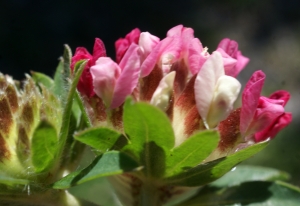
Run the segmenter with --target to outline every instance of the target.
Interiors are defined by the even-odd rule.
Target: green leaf
[[[31,159],[34,166],[36,172],[44,172],[52,166],[56,158],[57,152],[57,142],[58,144],[57,132],[53,126],[49,123],[45,121],[41,121],[37,128],[35,130],[32,138],[31,147]]]
[[[29,180],[25,179],[14,178],[9,176],[8,175],[1,172],[0,175],[0,184],[4,184],[9,186],[20,185],[25,185],[29,184]]]
[[[72,104],[72,113],[76,121],[74,122],[76,122],[75,127],[74,129],[78,128],[78,127],[81,123],[82,112],[78,101],[76,101],[76,97],[78,92],[76,89],[74,96],[75,94],[75,97]],[[82,125],[84,126],[87,124]]]
[[[62,98],[62,102],[65,102],[65,99],[67,96],[68,91],[70,84],[68,80],[69,80],[71,76],[70,75],[71,71],[70,66],[71,62],[72,54],[71,50],[68,45],[64,45],[65,48],[64,51],[63,57],[61,57],[54,76],[54,87],[53,89],[55,94]]]
[[[82,100],[78,91],[76,91],[75,98],[78,106],[81,112],[82,116],[83,119],[85,123],[88,127],[92,127],[92,125],[91,120],[90,120],[88,115],[83,104],[83,100]]]
[[[147,176],[160,176],[164,173],[165,165],[165,150],[167,151],[174,147],[174,134],[169,120],[167,116],[161,111],[157,108],[149,104],[140,102],[141,103],[133,103],[132,99],[127,99],[124,106],[123,120],[124,124],[124,128],[125,132],[129,137],[131,144],[125,147],[124,150],[132,153],[140,159],[140,163],[145,167],[145,172]]]
[[[144,167],[143,172],[144,172],[146,176],[159,178],[163,176],[165,172],[165,167],[166,167],[165,163],[166,155],[166,150],[162,147],[158,146],[155,142],[151,141],[144,144],[144,148],[140,155],[140,164]]]
[[[276,169],[257,166],[239,165],[226,174],[221,178],[211,183],[210,185],[220,187],[227,187],[237,185],[247,181],[263,181],[270,180],[268,181],[275,180],[287,180],[289,179],[289,175],[287,173],[280,171]]]
[[[199,164],[207,157],[208,157],[211,152],[216,149],[219,141],[219,134],[215,131],[204,131],[191,136],[180,145],[172,150],[172,152],[167,156],[166,161],[167,167],[166,176],[171,176],[192,168]]]
[[[37,84],[41,84],[45,86],[46,88],[51,89],[53,88],[54,84],[54,83],[53,79],[46,75],[42,73],[37,72],[33,72],[32,70],[31,74],[33,79]]]
[[[180,174],[172,177],[166,180],[171,184],[175,185],[188,186],[198,186],[206,184],[211,182],[221,177],[228,172],[235,166],[239,163],[255,154],[267,146],[268,142],[267,141],[252,145],[235,153],[223,158],[218,159],[214,161],[202,164],[194,168]]]
[[[193,198],[181,204],[183,206],[187,205],[192,206],[204,206],[235,205],[265,206],[269,205],[276,206],[283,206],[281,205],[290,206],[295,206],[299,204],[300,200],[300,189],[292,185],[278,181],[274,182],[254,181],[252,182],[246,182],[239,185],[227,188],[217,188],[207,187],[203,189]]]
[[[172,127],[168,118],[162,111],[155,107],[149,104],[141,102],[135,103],[129,98],[125,101],[123,119],[124,125],[124,129],[126,133],[129,137],[132,145],[141,150],[146,142],[155,142],[158,146],[162,146],[168,149],[173,148],[174,144],[174,135]]]
[[[132,158],[125,154],[121,152],[115,151],[109,151],[100,156],[97,157],[89,166],[82,170],[76,171],[68,175],[52,185],[53,189],[66,189],[73,186],[81,184],[85,182],[91,181],[98,178],[108,176],[121,174],[125,172],[129,172],[137,169],[139,165]]]
[[[59,156],[60,158],[62,154],[66,143],[67,138],[69,133],[70,119],[72,112],[72,105],[74,97],[74,96],[79,79],[87,61],[85,60],[81,60],[83,61],[78,61],[75,66],[77,72],[76,73],[74,77],[68,93],[66,103],[63,111],[63,115],[62,124],[59,136],[59,142],[60,140],[59,149]]]
[[[64,49],[65,47],[63,55],[64,62],[63,60],[64,65],[63,63],[63,69],[66,77],[69,77],[71,73],[71,68],[70,68],[72,56],[72,52],[70,48],[67,44],[64,44]]]
[[[79,133],[75,134],[75,139],[96,149],[103,153],[109,150],[115,146],[118,142],[118,138],[122,138],[122,134],[108,128],[102,128],[104,127],[100,128],[91,128]]]

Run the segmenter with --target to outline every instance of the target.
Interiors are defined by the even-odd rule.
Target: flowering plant
[[[229,39],[223,39],[211,54],[194,35],[192,29],[178,25],[167,32],[167,37],[161,40],[152,34],[135,29],[115,42],[116,52],[116,62],[107,56],[104,44],[100,39],[96,38],[92,55],[83,47],[78,47],[73,57],[67,45],[53,79],[41,73],[33,72],[22,85],[8,76],[1,75],[0,120],[0,163],[1,173],[0,182],[4,191],[0,198],[7,203],[69,205],[79,205],[85,203],[70,195],[65,189],[101,178],[109,180],[114,202],[98,204],[117,205],[228,205],[239,203],[244,204],[259,202],[263,204],[271,203],[281,196],[288,196],[292,202],[300,198],[299,189],[281,181],[287,179],[288,175],[274,169],[236,165],[262,150],[277,133],[292,121],[292,113],[285,112],[284,108],[290,97],[287,91],[276,91],[268,97],[260,96],[265,78],[263,71],[256,71],[250,78],[242,92],[242,106],[235,108],[234,104],[241,90],[241,85],[236,77],[249,61],[238,48],[237,42]],[[86,145],[91,148],[96,157],[86,168],[76,170]],[[253,192],[253,188],[258,188],[259,193]],[[47,204],[43,196],[48,198]]]

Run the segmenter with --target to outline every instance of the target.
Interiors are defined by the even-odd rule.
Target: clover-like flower
[[[86,110],[94,124],[108,127],[114,131],[118,131],[114,137],[123,137],[109,146],[105,139],[105,147],[97,145],[85,139],[89,135],[81,135],[77,138],[95,148],[118,149],[134,158],[143,169],[133,172],[109,178],[118,187],[122,185],[124,190],[132,189],[138,193],[124,196],[116,190],[124,204],[131,205],[138,204],[139,197],[143,191],[150,188],[162,197],[161,204],[178,195],[190,190],[180,186],[199,186],[209,180],[199,178],[199,183],[192,181],[193,177],[198,175],[192,173],[206,164],[213,165],[213,161],[218,161],[225,156],[230,159],[231,156],[250,148],[267,139],[272,138],[291,121],[291,114],[284,111],[284,107],[289,98],[288,92],[282,91],[275,92],[269,97],[260,96],[265,76],[262,71],[258,71],[253,74],[242,93],[242,104],[240,108],[234,109],[234,103],[238,96],[241,88],[241,83],[235,78],[250,60],[238,50],[238,45],[235,41],[228,39],[223,39],[218,46],[217,50],[210,53],[207,48],[203,46],[199,39],[194,37],[193,29],[179,25],[167,31],[167,36],[161,40],[157,37],[147,32],[141,32],[136,28],[123,39],[119,39],[116,43],[117,55],[117,63],[107,57],[99,57],[90,68],[92,79],[84,83],[93,86],[97,101],[80,91],[85,103]],[[153,116],[162,119],[157,121],[167,121],[161,127],[155,124],[149,111],[153,111]],[[189,158],[196,155],[192,163],[187,163]],[[211,144],[210,149],[205,149],[205,143]],[[94,118],[100,113],[106,118]],[[152,161],[157,161],[158,166],[154,166]],[[195,143],[202,141],[203,147]],[[132,99],[126,101],[128,95]],[[240,162],[242,158],[234,161]],[[123,141],[128,142],[119,145]],[[168,192],[170,197],[166,198]],[[150,127],[156,125],[154,129]],[[205,135],[210,134],[210,138]]]

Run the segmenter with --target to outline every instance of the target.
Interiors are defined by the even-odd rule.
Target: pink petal
[[[194,30],[190,28],[184,27],[182,31],[181,36],[183,43],[184,44],[188,44],[191,40],[195,38],[194,35]]]
[[[202,54],[203,50],[203,47],[199,39],[195,38],[191,41],[188,51],[188,62],[190,70],[190,71],[193,75],[198,73],[200,69],[209,56],[210,55],[204,54]]]
[[[176,37],[168,37],[166,38],[159,43],[161,43],[160,52],[160,56],[159,62],[164,74],[166,74],[169,72],[172,65],[175,61],[177,61],[180,56],[182,46],[182,42],[180,38]]]
[[[115,42],[116,56],[116,62],[120,62],[122,58],[127,50],[129,46],[129,42],[125,39],[119,38],[121,39],[119,39]]]
[[[249,60],[250,59],[242,55],[241,51],[238,50],[238,44],[236,41],[225,38],[219,44],[217,48],[221,48],[222,49],[231,57],[237,60],[236,64],[232,69],[232,70],[229,75],[235,77],[239,74],[242,69],[248,64]]]
[[[94,57],[85,49],[87,48],[81,47],[77,47],[74,55],[71,60],[71,69],[73,70],[75,66],[76,63],[81,60],[86,59],[90,60]]]
[[[140,35],[141,31],[137,28],[133,29],[130,33],[127,34],[125,38],[131,43],[136,43],[137,45]]]
[[[213,52],[213,53],[203,65],[196,78],[194,87],[195,93],[196,104],[200,115],[204,122],[206,122],[210,106],[213,99],[213,98],[215,87],[219,78],[224,75],[223,61],[220,53],[216,51],[217,52]]]
[[[224,38],[219,44],[217,48],[222,48],[229,56],[234,57],[236,56],[236,52],[238,51],[238,43],[236,41],[232,40],[231,40],[228,38]]]
[[[139,38],[140,34],[140,30],[137,28],[135,29],[134,29],[129,33],[127,34],[125,38],[121,38],[119,39],[115,42],[116,56],[116,62],[119,63],[123,57],[125,53],[129,47],[132,43],[136,43],[137,45]]]
[[[238,75],[242,69],[244,69],[247,64],[249,63],[250,59],[242,55],[243,54],[239,51],[237,51],[236,56],[237,62],[235,68],[236,68],[235,71],[234,77]]]
[[[136,50],[138,47],[138,45],[134,43],[132,43],[126,52],[121,61],[119,64],[120,69],[121,67],[122,72],[126,66],[127,64],[128,66],[128,61],[132,61],[130,60],[134,57],[131,56],[139,56],[139,52],[138,54]],[[140,61],[137,62],[140,63]]]
[[[144,61],[141,66],[141,77],[144,77],[149,75],[153,69],[156,63],[157,64],[158,63],[161,69],[163,69],[164,73],[168,73],[168,69],[170,69],[172,63],[179,57],[180,53],[181,46],[181,42],[180,38],[176,37],[167,37],[158,43]]]
[[[180,36],[181,36],[182,28],[183,30],[183,25],[180,25],[176,26],[170,29],[167,33],[167,37]]]
[[[153,35],[152,35],[148,32],[143,32],[140,34],[139,43],[139,44],[141,52],[141,61],[144,61],[149,54],[151,53],[155,46],[159,43],[160,39],[157,37]]]
[[[113,95],[111,106],[112,109],[119,107],[125,100],[126,96],[130,95],[132,93],[138,82],[140,71],[140,58],[138,54],[138,51],[139,47],[135,44],[131,44],[123,58],[120,63],[120,67],[122,68],[122,72],[119,78],[117,79]]]
[[[90,68],[86,68],[88,67],[86,66],[83,71],[78,83],[77,88],[79,92],[83,95],[83,94],[89,97],[91,97],[95,95],[93,83],[92,77],[90,72]]]
[[[86,48],[82,47],[77,47],[75,52],[74,56],[79,55],[86,55],[90,57],[92,57],[92,55],[88,52]]]
[[[237,60],[228,55],[223,49],[219,48],[216,50],[221,53],[223,60],[223,61],[225,72],[226,75],[235,77],[234,74],[236,73],[235,68],[237,61]]]
[[[106,55],[106,50],[104,44],[101,39],[97,38],[95,40],[93,51],[93,65],[96,62],[99,57],[105,57]]]
[[[240,119],[240,130],[243,137],[246,133],[252,121],[256,111],[258,105],[260,94],[261,91],[264,83],[265,78],[265,74],[260,70],[255,72],[247,83],[244,89],[242,96],[242,105]]]
[[[86,59],[88,61],[79,80],[77,87],[78,91],[83,95],[85,95],[89,97],[93,96],[94,94],[92,82],[92,78],[90,72],[90,66],[92,65],[91,61],[93,58],[93,56],[83,47],[77,47],[74,55],[71,60],[71,64],[70,67],[73,72],[75,66],[78,61]]]
[[[265,128],[270,126],[278,117],[284,113],[283,102],[283,100],[277,100],[271,99],[264,97],[260,97],[259,100],[255,114],[247,132],[247,135],[251,135],[264,129]]]
[[[285,127],[290,124],[290,123],[292,120],[292,114],[290,113],[284,113],[275,120],[277,121],[273,121],[275,122],[267,128],[262,131],[255,134],[255,141],[258,142],[266,140],[268,138],[274,138],[277,134],[280,131]]]
[[[95,93],[102,99],[106,106],[107,107],[109,107],[112,101],[113,93],[116,83],[116,81],[120,75],[121,71],[121,68],[112,60],[108,57],[101,57],[96,61],[96,65],[92,66],[90,69],[91,74],[93,79],[93,84]]]
[[[159,57],[161,44],[157,44],[150,54],[146,57],[146,59],[142,62],[141,69],[141,77],[145,77],[149,75],[152,71],[157,62]]]
[[[283,106],[285,106],[289,100],[290,99],[290,95],[289,92],[282,90],[278,90],[280,91],[277,91],[271,94],[269,98],[272,99],[282,100],[284,101]]]

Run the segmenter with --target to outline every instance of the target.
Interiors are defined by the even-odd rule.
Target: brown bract
[[[222,152],[223,152],[234,147],[237,142],[238,138],[240,134],[240,128],[239,130],[240,124],[240,113],[241,109],[239,108],[230,113],[226,120],[220,122],[218,129],[220,133],[220,138],[221,138],[219,142],[218,149]]]

